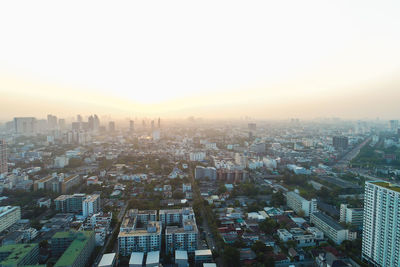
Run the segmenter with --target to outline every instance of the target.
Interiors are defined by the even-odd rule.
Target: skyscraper
[[[158,118],[158,128],[160,128],[161,124],[160,118]]]
[[[7,173],[8,171],[7,160],[8,162],[7,147],[6,143],[4,140],[0,140],[0,174]]]
[[[48,113],[47,118],[48,129],[55,129],[57,126],[57,117],[53,115],[49,114]]]
[[[134,131],[134,122],[135,121],[131,120],[130,121],[129,129],[130,133],[133,133]]]
[[[32,134],[36,132],[37,125],[37,121],[35,118],[31,117],[17,117],[19,118],[14,118],[14,121],[15,133],[20,134]]]
[[[109,124],[109,132],[114,132],[115,130],[115,122],[114,121],[110,121]]]
[[[366,182],[365,186],[364,205],[363,233],[362,242],[362,258],[375,266],[400,266],[400,186],[396,186],[386,182]]]

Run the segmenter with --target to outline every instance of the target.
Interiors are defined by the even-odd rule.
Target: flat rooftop
[[[132,264],[141,265],[143,264],[144,254],[143,252],[132,252],[129,263],[130,266]]]
[[[103,254],[103,255],[99,264],[98,267],[107,266],[112,266],[114,262],[116,255],[116,253],[106,253],[108,254]]]
[[[317,212],[312,214],[312,216],[314,216],[318,218],[324,222],[329,225],[329,226],[337,231],[344,230],[345,228],[341,226],[338,222],[335,221],[330,217],[320,212]]]
[[[159,263],[160,251],[151,251],[153,252],[148,252],[147,255],[146,264],[152,264]]]
[[[87,244],[88,243],[90,238],[93,234],[93,232],[91,231],[80,231],[82,232],[77,232],[77,235],[68,248],[67,248],[59,259],[54,266],[55,267],[72,266],[76,259],[80,254],[82,250]],[[69,232],[65,232],[63,233],[67,233]]]
[[[381,187],[385,187],[384,188],[392,190],[400,193],[400,186],[392,184],[388,182],[378,181],[374,182],[369,182],[372,184],[377,185]]]
[[[18,263],[34,249],[39,245],[37,244],[12,244],[14,245],[9,245],[1,246],[0,249],[0,253],[5,253],[10,254],[2,261],[0,261],[0,266],[16,266],[20,264]]]

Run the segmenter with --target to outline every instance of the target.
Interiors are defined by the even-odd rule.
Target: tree
[[[238,267],[242,266],[240,264],[240,251],[235,248],[230,246],[226,246],[223,252],[223,259],[226,265],[227,266]]]
[[[271,202],[273,206],[280,206],[285,204],[285,198],[283,194],[281,193],[283,192],[278,191],[277,193],[273,194],[272,193]]]

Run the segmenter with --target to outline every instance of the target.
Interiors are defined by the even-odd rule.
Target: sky
[[[32,116],[43,117],[49,113],[61,116],[96,113],[127,117],[144,116],[181,117],[195,116],[207,118],[236,118],[247,116],[262,119],[332,117],[355,118],[397,118],[400,111],[400,1],[339,0],[333,1],[214,1],[1,1],[0,6],[0,121],[17,116]]]

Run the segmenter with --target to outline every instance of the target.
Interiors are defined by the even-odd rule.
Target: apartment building
[[[196,224],[194,220],[184,220],[182,227],[176,226],[167,226],[165,231],[166,249],[166,254],[170,253],[173,254],[177,250],[183,250],[189,252],[194,252],[197,248],[198,231]]]
[[[345,240],[352,240],[355,236],[353,237],[352,233],[350,233],[348,229],[346,229],[337,222],[327,215],[324,214],[320,212],[316,212],[311,214],[310,218],[310,222],[312,223],[319,229],[329,238],[334,242],[339,245],[340,244]]]
[[[304,216],[308,217],[313,213],[317,211],[317,200],[315,199],[307,200],[299,195],[298,193],[291,191],[286,194],[287,204],[287,206],[297,213],[304,213]]]
[[[4,231],[5,230],[21,219],[21,208],[18,206],[2,206],[4,207],[0,207],[0,232]]]
[[[364,203],[363,235],[362,240],[362,258],[375,266],[400,266],[400,186],[394,185],[387,182],[366,182],[365,186]]]

